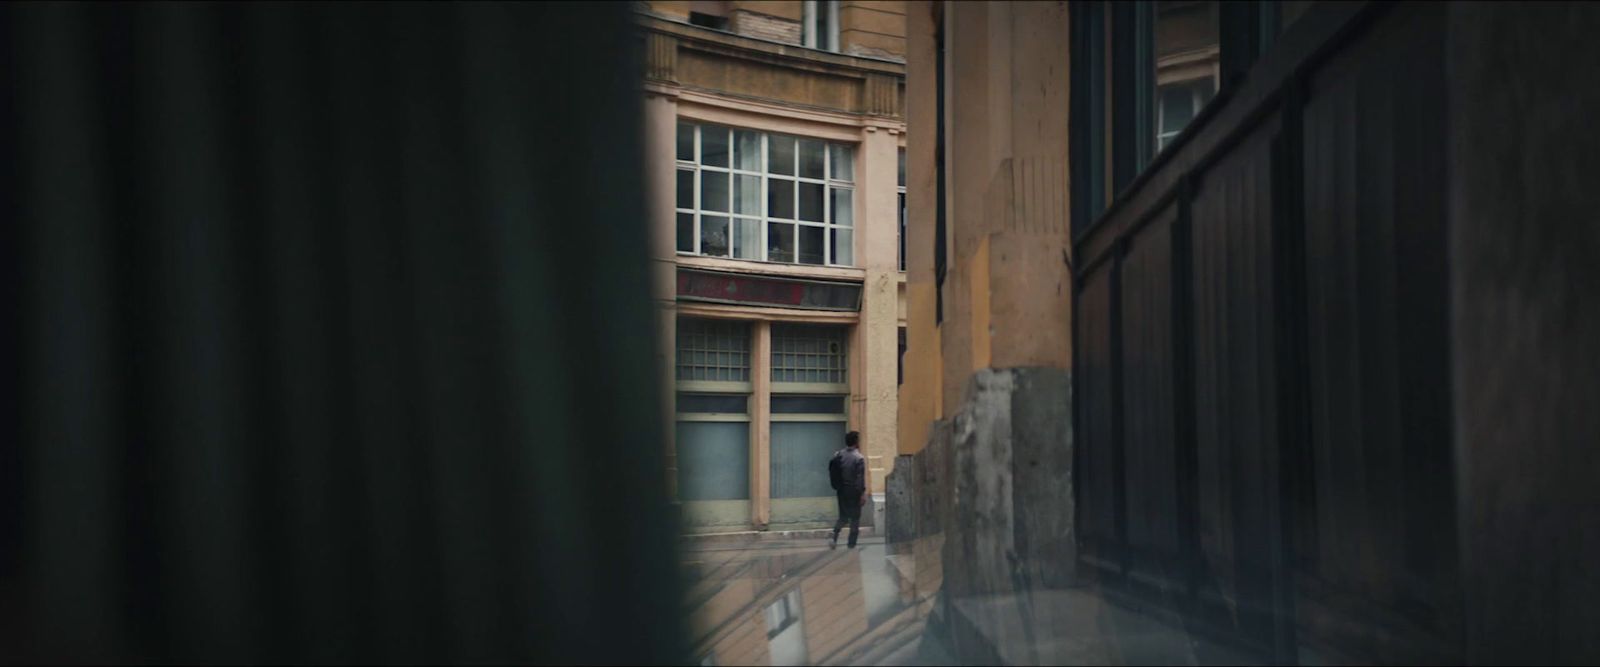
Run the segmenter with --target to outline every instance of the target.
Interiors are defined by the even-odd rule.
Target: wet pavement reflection
[[[704,665],[1097,664],[1258,664],[1262,658],[1200,640],[1170,619],[1142,612],[1137,604],[1114,603],[1092,588],[1037,590],[945,600],[939,595],[943,581],[942,535],[886,549],[881,537],[865,538],[857,549],[829,549],[822,539],[689,544],[681,558],[689,588],[687,603],[693,660]],[[1314,656],[1302,653],[1302,662],[1322,662]]]
[[[952,663],[942,657],[939,646],[923,646],[924,630],[941,580],[936,545],[924,544],[891,556],[880,538],[864,538],[856,549],[829,549],[822,539],[693,545],[684,552],[683,562],[688,583],[692,656],[701,665],[762,665],[905,664]]]

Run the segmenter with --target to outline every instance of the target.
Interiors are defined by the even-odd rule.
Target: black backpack
[[[841,489],[843,485],[842,456],[843,450],[839,450],[831,459],[828,465],[830,483],[833,489],[837,491]]]

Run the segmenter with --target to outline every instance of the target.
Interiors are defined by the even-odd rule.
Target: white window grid
[[[857,201],[855,195],[853,145],[822,140],[714,125],[679,121],[679,130],[693,128],[693,160],[676,159],[676,173],[692,173],[692,205],[687,207],[675,200],[675,218],[681,215],[693,216],[690,249],[678,248],[678,253],[781,263],[844,266],[854,266]],[[704,136],[707,131],[727,133],[728,161],[726,167],[702,164]],[[720,203],[726,210],[708,210],[704,197],[704,177],[705,173],[728,174],[727,201]],[[759,139],[758,170],[741,169],[737,165],[735,144],[741,134],[753,134]],[[800,176],[801,142],[822,144],[823,178]],[[795,142],[789,175],[771,172],[770,150],[774,138]],[[803,185],[817,185],[822,191],[822,221],[801,219],[801,192]],[[790,209],[793,217],[776,217],[771,210],[771,188],[774,181],[792,182]],[[740,248],[734,237],[741,221],[755,223],[759,241],[753,258],[736,253]],[[737,207],[740,176],[756,178],[759,185],[757,200],[758,214]],[[801,238],[803,229],[818,229],[822,236],[820,262],[802,261]],[[716,246],[707,248],[704,230],[707,217],[727,219],[727,238],[719,253]],[[790,237],[790,249],[786,258],[773,252],[771,234],[775,225],[786,226]],[[836,210],[834,192],[842,192],[850,203],[847,211]]]
[[[772,382],[777,383],[842,384],[848,382],[848,354],[846,342],[846,328],[823,325],[773,324],[771,337],[772,359]]]
[[[676,338],[676,380],[683,381],[724,382],[748,382],[750,378],[750,337],[748,326],[740,322],[685,318],[679,320]]]

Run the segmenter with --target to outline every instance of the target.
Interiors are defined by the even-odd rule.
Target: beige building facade
[[[904,127],[904,2],[639,2],[645,56],[646,156],[651,206],[651,260],[660,333],[659,371],[671,384],[666,393],[668,477],[684,531],[698,533],[831,526],[836,502],[827,483],[826,462],[848,431],[860,431],[869,464],[869,487],[878,499],[896,453],[900,333],[905,317],[901,243]]]
[[[950,416],[963,399],[963,389],[976,371],[988,368],[1070,368],[1071,334],[1067,166],[1068,43],[1066,3],[907,2],[909,101],[907,274],[908,334],[905,382],[900,391],[899,454],[917,454],[928,442],[931,425]]]

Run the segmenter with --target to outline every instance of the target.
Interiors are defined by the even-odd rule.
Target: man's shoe
[[[829,542],[829,546],[830,550],[835,549],[837,545],[838,536],[837,532],[831,535]]]

